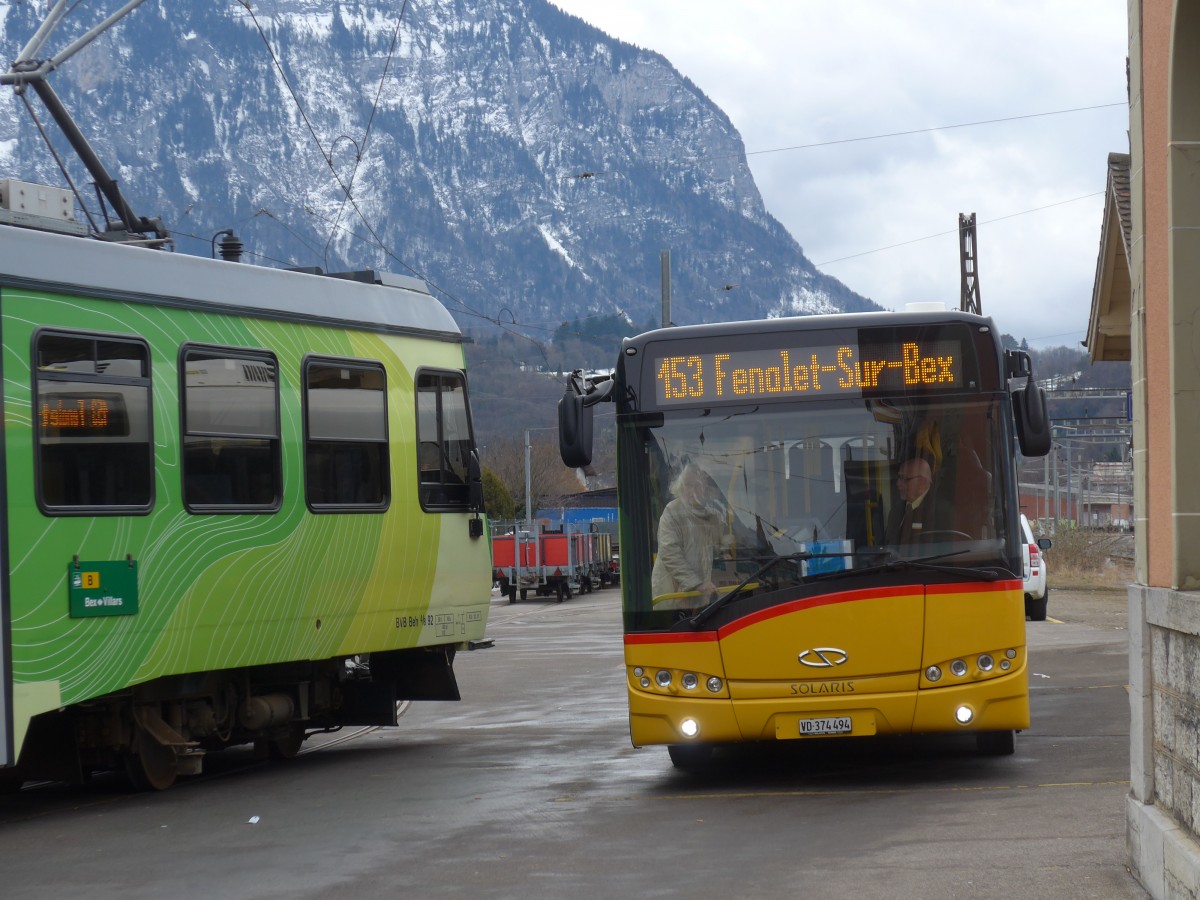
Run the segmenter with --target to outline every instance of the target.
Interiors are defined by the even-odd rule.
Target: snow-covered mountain
[[[661,250],[672,250],[673,320],[682,323],[875,307],[836,280],[816,271],[796,242],[767,211],[748,168],[740,135],[725,114],[660,55],[621,43],[542,0],[261,0],[248,5],[150,0],[51,75],[52,84],[139,215],[161,217],[181,252],[209,254],[213,233],[232,227],[247,246],[251,263],[339,270],[369,268],[422,275],[466,328],[475,332],[496,321],[550,330],[563,321],[622,312],[640,324],[658,320]],[[65,184],[19,98],[6,89],[0,108],[0,178]],[[0,43],[8,61],[15,58],[44,16],[48,1],[0,2]],[[82,7],[47,47],[47,56],[100,20]],[[75,183],[86,188],[90,180],[66,149]],[[95,215],[98,206],[89,187],[83,193]]]

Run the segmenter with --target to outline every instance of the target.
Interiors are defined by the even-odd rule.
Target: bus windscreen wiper
[[[937,561],[957,556],[969,551],[960,550],[928,556],[911,558],[902,556],[891,550],[884,550],[879,552],[888,556],[886,560],[865,568],[843,572],[829,573],[830,575],[861,574],[873,572],[912,569],[958,575],[967,580],[988,581],[996,581],[1006,577],[1011,578],[1016,577],[1008,570],[995,566],[980,568],[963,567],[937,564]]]
[[[813,559],[842,557],[848,555],[844,552],[832,553],[811,553],[806,551],[797,553],[773,556],[749,576],[742,580],[734,589],[719,597],[703,609],[686,621],[693,626],[700,626],[720,609],[727,605],[749,585],[755,582],[780,563],[803,561]]]
[[[730,591],[716,599],[684,622],[693,627],[700,627],[751,585],[780,563],[826,558],[838,558],[846,556],[886,556],[885,560],[860,568],[852,568],[814,574],[805,580],[813,581],[829,581],[879,572],[911,569],[956,575],[968,580],[992,582],[1007,577],[1017,577],[1007,570],[999,567],[975,568],[941,565],[936,561],[961,555],[969,551],[962,550],[922,557],[909,558],[898,555],[893,549],[866,549],[858,551],[829,553],[812,553],[804,552],[774,556]]]

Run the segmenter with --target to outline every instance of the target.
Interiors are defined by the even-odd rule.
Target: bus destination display
[[[813,399],[892,391],[961,389],[963,381],[962,347],[959,340],[909,341],[885,343],[825,345],[820,346],[701,352],[657,357],[654,361],[658,404],[707,404],[774,399]]]

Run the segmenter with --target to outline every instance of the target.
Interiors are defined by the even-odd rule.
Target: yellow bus
[[[1026,456],[1045,455],[1051,443],[1044,394],[1034,383],[1028,353],[1004,349],[994,324],[987,318],[960,312],[852,314],[667,328],[625,340],[611,379],[572,374],[559,409],[562,460],[573,467],[590,463],[593,406],[602,401],[616,402],[617,468],[625,656],[632,743],[667,746],[675,766],[699,765],[719,743],[969,731],[985,754],[1013,753],[1014,733],[1029,726],[1026,638],[1014,459],[1018,445]]]

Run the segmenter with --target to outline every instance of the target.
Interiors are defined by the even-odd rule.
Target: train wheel
[[[303,727],[292,725],[289,729],[287,735],[283,737],[270,739],[268,743],[268,750],[271,760],[290,760],[297,756],[306,737],[306,733]]]
[[[139,791],[165,790],[173,785],[178,774],[176,755],[173,749],[161,744],[145,731],[139,728],[136,732],[132,747],[124,753],[124,764],[125,770],[134,788]]]

